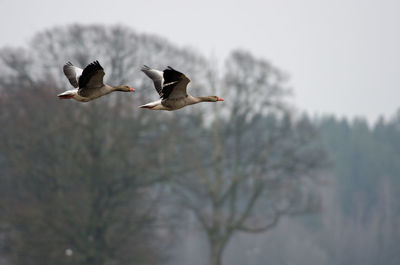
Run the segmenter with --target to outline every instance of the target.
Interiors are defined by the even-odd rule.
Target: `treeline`
[[[344,211],[351,216],[354,213],[355,203],[362,201],[371,209],[378,204],[380,187],[384,181],[389,181],[395,190],[396,194],[400,194],[400,110],[393,117],[387,120],[381,118],[372,125],[369,125],[365,119],[357,118],[352,120],[344,119],[338,119],[334,117],[326,117],[321,119],[317,119],[313,122],[317,127],[323,141],[324,146],[328,153],[333,166],[332,167],[338,189],[337,191],[340,198],[340,203]]]

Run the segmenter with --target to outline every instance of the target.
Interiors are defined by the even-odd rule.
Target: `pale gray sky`
[[[295,95],[294,100],[298,108],[307,110],[312,114],[332,113],[352,117],[362,115],[367,117],[371,121],[381,114],[392,116],[400,105],[400,0],[283,0],[279,1],[263,0],[229,1],[205,0],[197,1],[169,0],[165,1],[145,0],[140,1],[104,0],[87,1],[79,0],[58,1],[54,0],[31,1],[13,0],[0,0],[0,46],[9,45],[23,45],[35,32],[52,26],[70,23],[96,23],[113,24],[118,23],[133,27],[138,31],[159,34],[180,45],[195,47],[207,56],[212,54],[223,59],[233,48],[244,48],[258,56],[262,56],[290,74]]]

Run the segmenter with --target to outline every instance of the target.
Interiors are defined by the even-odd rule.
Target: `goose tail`
[[[73,98],[76,94],[77,93],[76,90],[70,90],[66,91],[62,93],[57,95],[59,99],[69,99]]]

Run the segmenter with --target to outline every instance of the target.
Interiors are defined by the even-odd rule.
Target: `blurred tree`
[[[23,49],[7,48],[0,51],[0,66],[4,71],[0,79],[0,120],[1,132],[0,157],[2,168],[1,181],[1,222],[5,228],[6,242],[4,252],[12,264],[159,264],[166,256],[165,248],[170,240],[167,218],[160,219],[160,189],[157,184],[168,178],[163,169],[168,161],[167,150],[158,148],[166,141],[165,126],[160,122],[165,115],[133,110],[139,100],[147,95],[155,95],[151,82],[137,70],[141,63],[160,64],[166,61],[172,64],[186,63],[194,69],[203,61],[185,50],[175,48],[163,39],[136,33],[128,28],[117,26],[113,27],[72,25],[67,27],[59,27],[36,34],[29,48]],[[55,96],[59,90],[70,87],[62,73],[62,65],[69,60],[82,67],[97,58],[103,65],[110,83],[135,83],[134,87],[145,93],[125,95],[120,94],[100,99],[92,104],[81,104],[71,101],[58,101]],[[146,90],[143,84],[146,79]]]
[[[141,263],[146,262],[156,263],[163,256],[148,239],[152,237],[158,237],[153,227],[157,210],[147,187],[161,178],[160,172],[153,172],[143,164],[138,151],[143,148],[150,150],[156,147],[151,143],[138,144],[138,130],[133,125],[138,121],[132,118],[128,119],[118,114],[119,109],[93,103],[90,107],[61,105],[54,98],[51,84],[47,83],[35,83],[42,88],[34,91],[19,85],[19,93],[1,99],[2,128],[8,128],[3,132],[1,148],[5,153],[8,166],[8,174],[2,178],[3,186],[2,205],[5,212],[6,221],[11,225],[8,240],[8,252],[13,264],[123,264],[127,262]],[[70,257],[64,256],[65,249],[71,249],[74,254]]]
[[[340,200],[342,207],[346,213],[351,216],[354,214],[354,206],[349,202],[363,198],[361,199],[368,205],[367,209],[373,210],[378,201],[379,194],[377,188],[382,177],[389,178],[391,183],[396,187],[400,187],[398,172],[400,172],[400,165],[398,162],[400,158],[400,145],[399,122],[396,117],[386,122],[380,118],[374,126],[369,126],[364,119],[356,119],[352,121],[342,120],[338,120],[333,117],[325,117],[315,123],[320,132],[322,141],[332,163],[332,167],[333,173],[337,176],[338,194],[337,199]]]
[[[284,96],[287,92],[284,86],[284,76],[278,70],[262,60],[258,60],[249,54],[241,51],[235,51],[227,60],[222,94],[229,99],[220,110],[218,105],[213,105],[213,118],[207,132],[200,129],[202,117],[192,119],[191,123],[176,120],[174,132],[169,140],[173,145],[177,146],[173,155],[177,159],[175,164],[185,161],[186,172],[177,174],[174,184],[174,194],[178,202],[192,212],[196,217],[207,236],[210,248],[210,265],[222,265],[222,254],[229,241],[236,232],[262,233],[276,226],[282,216],[314,213],[319,209],[315,191],[316,183],[314,177],[325,161],[323,153],[315,140],[316,134],[308,118],[294,119],[290,111],[285,107]],[[218,79],[210,73],[210,87],[219,86]]]

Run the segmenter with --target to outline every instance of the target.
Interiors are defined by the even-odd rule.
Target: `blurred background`
[[[268,264],[400,264],[400,223],[400,106],[398,102],[400,78],[400,22],[398,1],[217,1],[188,2],[179,0],[163,1],[42,1],[0,0],[0,199],[0,265],[59,264],[105,265],[134,264],[253,265]],[[169,65],[186,74],[192,80],[187,90],[193,95],[217,95],[226,101],[215,104],[200,104],[172,112],[150,111],[136,108],[141,104],[158,99],[152,83],[139,69],[143,63],[159,70]],[[57,94],[71,87],[61,69],[68,60],[81,68],[98,59],[106,71],[105,82],[112,85],[127,84],[135,88],[136,93],[114,93],[88,103],[57,99]]]

